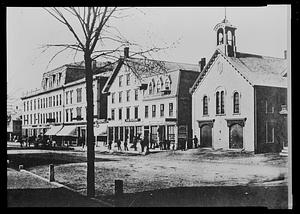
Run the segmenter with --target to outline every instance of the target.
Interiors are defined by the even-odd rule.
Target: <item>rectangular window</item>
[[[66,109],[66,122],[70,121],[69,120],[68,109]]]
[[[36,99],[34,99],[34,110],[36,110]]]
[[[49,99],[49,107],[52,107],[52,97],[49,97],[48,101]]]
[[[53,96],[53,105],[54,107],[56,103],[55,100],[55,96]]]
[[[81,107],[77,107],[76,110],[76,116],[79,118],[81,118],[82,113],[81,112],[82,107],[81,109]]]
[[[71,90],[70,93],[70,104],[72,104],[73,92],[73,90]]]
[[[38,97],[37,108],[40,109],[40,99]]]
[[[24,113],[26,110],[26,102],[22,103],[24,104]]]
[[[127,107],[126,110],[126,119],[130,119],[130,107]]]
[[[119,108],[119,120],[122,120],[122,108]]]
[[[30,114],[30,124],[32,124],[32,114]]]
[[[156,117],[156,105],[152,105],[152,117]]]
[[[34,114],[34,117],[33,124],[36,124],[36,114]]]
[[[130,84],[130,73],[126,74],[126,85],[129,86]]]
[[[27,101],[27,111],[29,111],[29,101]]]
[[[160,104],[160,117],[164,117],[164,104]]]
[[[122,92],[119,92],[119,103],[123,102],[122,101]]]
[[[169,116],[172,117],[173,115],[173,103],[169,103]]]
[[[58,94],[57,96],[56,94],[56,106],[60,105],[59,104]]]
[[[59,105],[62,105],[62,97],[60,93],[59,98]]]
[[[138,89],[135,89],[135,101],[139,100],[138,99]]]
[[[126,101],[129,102],[130,100],[130,90],[127,90],[126,93]]]
[[[266,142],[269,143],[274,143],[275,127],[273,122],[268,122],[267,120],[266,125]]]
[[[119,77],[119,87],[122,87],[122,82],[123,76],[121,74]]]
[[[48,107],[48,97],[46,97],[46,102],[45,103],[47,109]]]
[[[66,104],[68,104],[68,96],[69,92],[67,90],[66,95]]]
[[[70,121],[73,121],[73,109],[70,109]]]
[[[82,88],[79,88],[77,92],[77,102],[82,102]]]
[[[59,111],[59,122],[61,122],[61,111]]]
[[[115,120],[115,109],[112,109],[111,112],[111,120]]]
[[[56,121],[54,122],[59,122],[58,120],[59,116],[58,118],[58,112],[56,112]]]
[[[138,119],[138,107],[135,107],[134,110],[135,119]]]
[[[147,106],[145,106],[145,118],[148,118],[149,114],[149,107]]]
[[[175,139],[175,126],[168,126],[168,140],[170,140],[174,141]]]
[[[30,102],[30,109],[32,112],[33,107],[32,109],[33,106],[32,105],[32,99]]]
[[[115,102],[115,93],[112,93],[111,96],[111,101],[113,105]]]

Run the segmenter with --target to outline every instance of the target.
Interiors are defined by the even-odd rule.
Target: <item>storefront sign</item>
[[[178,138],[188,139],[187,138],[188,134],[187,125],[180,125],[178,128]]]
[[[125,119],[125,122],[138,122],[142,119],[139,118],[135,118],[137,119]]]
[[[177,120],[177,118],[165,118],[165,121],[168,122],[176,122]]]

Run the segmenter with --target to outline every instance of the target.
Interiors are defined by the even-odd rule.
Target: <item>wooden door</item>
[[[201,136],[200,142],[200,146],[205,147],[212,147],[212,130],[211,126],[207,125],[203,125],[200,130],[201,130],[200,133],[200,138]]]
[[[243,128],[242,126],[238,124],[233,124],[235,125],[230,126],[230,133],[229,148],[232,149],[242,149],[243,147]]]

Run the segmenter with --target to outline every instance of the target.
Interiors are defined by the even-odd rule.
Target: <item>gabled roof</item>
[[[201,81],[208,71],[211,66],[218,55],[222,56],[249,84],[253,86],[257,85],[261,86],[280,87],[287,87],[287,80],[286,76],[287,64],[287,60],[285,59],[264,56],[245,53],[237,52],[235,57],[229,57],[224,54],[221,50],[217,49],[214,53],[209,61],[195,82],[193,86],[190,90],[192,94],[198,86]]]
[[[181,63],[165,61],[154,60],[148,59],[134,58],[130,57],[125,59],[120,57],[119,62],[110,78],[109,79],[104,87],[103,91],[104,93],[108,92],[109,89],[121,68],[124,64],[130,68],[140,81],[142,83],[148,83],[149,78],[153,76],[156,76],[162,74],[171,74],[172,71],[184,70],[187,71],[198,71],[199,69],[199,65],[185,63]],[[172,81],[176,79],[171,77]]]

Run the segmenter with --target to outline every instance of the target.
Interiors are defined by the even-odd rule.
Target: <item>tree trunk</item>
[[[86,84],[86,93],[87,107],[86,111],[87,129],[87,161],[87,196],[90,197],[94,197],[95,195],[95,181],[94,162],[95,158],[94,147],[94,143],[93,116],[94,112],[93,99],[93,78],[92,65],[92,61],[90,55],[87,54],[84,56],[85,60]]]

